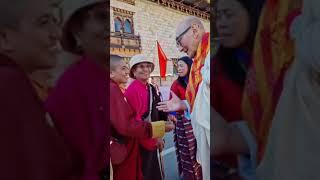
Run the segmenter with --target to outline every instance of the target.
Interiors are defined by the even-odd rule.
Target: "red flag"
[[[158,41],[157,42],[158,56],[159,60],[160,72],[160,77],[165,78],[166,76],[167,59],[167,58],[160,45]]]

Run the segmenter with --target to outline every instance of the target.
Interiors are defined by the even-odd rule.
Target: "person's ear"
[[[132,71],[133,77],[136,77],[136,68],[133,68]]]
[[[115,76],[114,72],[112,71],[110,71],[110,77],[112,80]]]
[[[198,39],[199,35],[199,31],[200,27],[198,24],[195,23],[191,25],[192,34],[194,38],[194,39]]]

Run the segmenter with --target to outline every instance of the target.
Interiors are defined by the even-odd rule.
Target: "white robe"
[[[192,113],[191,114],[191,120],[194,132],[195,137],[197,142],[197,161],[201,164],[203,180],[210,180],[210,50],[206,57],[204,65],[201,70],[202,80],[199,87],[195,100]]]
[[[320,155],[319,157],[320,148],[320,75],[320,0],[303,0],[303,12],[294,22],[291,28],[291,36],[295,41],[296,49],[295,60],[286,76],[284,88],[277,107],[270,131],[265,155],[260,165],[257,170],[258,180],[320,180],[318,171],[320,162]]]

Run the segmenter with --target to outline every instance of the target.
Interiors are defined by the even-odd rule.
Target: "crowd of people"
[[[316,168],[319,161],[317,154],[320,150],[318,124],[320,87],[319,52],[316,45],[320,42],[319,33],[320,0],[216,0],[215,5],[215,24],[217,35],[206,32],[202,22],[194,16],[189,16],[177,23],[176,36],[177,49],[187,55],[178,59],[178,77],[171,86],[170,98],[164,101],[158,88],[149,78],[156,66],[143,54],[133,56],[128,66],[120,56],[106,53],[106,32],[108,32],[106,2],[101,0],[19,0],[19,7],[6,6],[10,1],[0,2],[0,9],[5,15],[0,17],[0,114],[1,120],[0,139],[4,146],[0,148],[0,179],[9,180],[23,179],[28,180],[161,180],[166,179],[162,154],[165,142],[163,137],[173,130],[179,177],[185,180],[232,180],[236,179],[253,180],[314,180],[319,179]],[[62,8],[61,22],[57,19],[56,8]],[[64,61],[58,72],[53,71],[57,66],[57,61]],[[126,86],[129,77],[133,80]]]
[[[142,179],[157,179],[161,180],[165,179],[164,164],[161,152],[164,146],[163,133],[159,136],[141,136],[125,133],[117,129],[119,121],[119,114],[123,111],[127,112],[123,106],[118,106],[116,101],[123,100],[133,113],[127,116],[123,121],[138,123],[157,123],[164,122],[174,130],[174,139],[175,143],[179,176],[183,179],[194,180],[210,180],[210,150],[209,146],[210,140],[210,107],[210,39],[210,34],[206,31],[200,19],[190,16],[182,20],[177,27],[176,34],[177,47],[179,51],[186,53],[188,55],[178,59],[178,78],[172,83],[171,90],[170,100],[163,101],[160,91],[156,84],[149,80],[155,66],[149,58],[142,54],[134,55],[127,66],[121,57],[115,55],[111,55],[110,60],[110,78],[113,80],[112,85],[117,84],[118,86],[111,89],[111,127],[113,130],[111,135],[114,140],[111,145],[111,150],[112,178],[116,180],[129,179],[135,180]],[[127,83],[129,76],[132,80],[128,86],[122,86]],[[128,150],[130,154],[125,151],[120,151],[121,147]],[[117,161],[120,157],[124,157],[121,161]],[[140,134],[146,130],[140,129]],[[129,164],[136,164],[134,166],[131,165],[129,170]],[[152,129],[156,129],[152,125]]]

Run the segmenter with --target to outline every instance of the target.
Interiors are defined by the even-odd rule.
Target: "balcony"
[[[181,12],[207,20],[210,20],[210,0],[147,0],[156,3],[157,3],[162,6],[163,6],[180,11]]]
[[[141,40],[139,35],[135,35],[130,33],[114,32],[111,32],[110,37],[110,44],[111,54],[114,54],[119,55],[123,57],[130,57],[136,54],[140,54],[142,50],[141,45]]]

